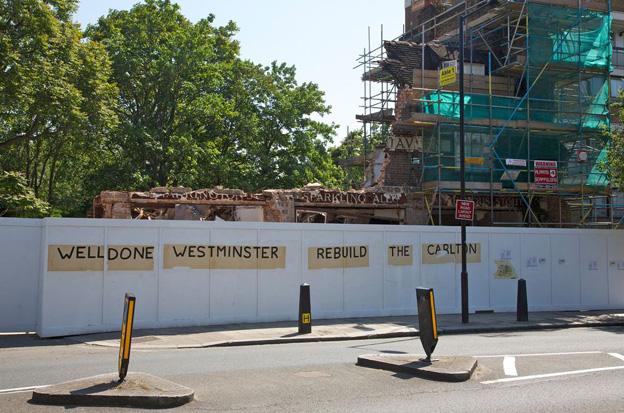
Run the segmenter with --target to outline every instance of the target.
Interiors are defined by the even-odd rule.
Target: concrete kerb
[[[358,366],[392,371],[398,373],[402,373],[430,380],[450,382],[461,382],[469,380],[476,368],[478,363],[476,359],[472,357],[433,357],[431,361],[426,360],[422,355],[405,354],[401,355],[373,354],[359,356],[357,362]]]
[[[145,373],[134,373],[130,372],[122,383],[118,382],[117,372],[70,381],[35,389],[30,402],[34,404],[73,406],[130,407],[137,408],[163,409],[177,407],[192,401],[194,397],[194,390],[161,378]]]
[[[418,330],[412,329],[411,330],[373,333],[346,335],[335,335],[313,336],[307,335],[299,337],[279,337],[252,339],[216,341],[198,344],[159,345],[133,345],[136,350],[151,350],[194,349],[218,347],[227,347],[282,344],[307,343],[331,341],[348,341],[359,340],[416,337],[420,336]],[[445,335],[473,334],[496,333],[519,331],[531,331],[564,329],[624,326],[624,321],[607,321],[603,322],[567,323],[546,323],[491,326],[438,328],[439,333]],[[68,337],[68,339],[87,345],[111,348],[117,348],[119,344],[102,342],[88,342],[88,336],[80,336],[78,337]]]

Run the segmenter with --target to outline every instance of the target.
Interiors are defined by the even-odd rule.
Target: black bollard
[[[528,322],[528,311],[527,290],[526,281],[525,279],[518,280],[517,301],[517,322]]]
[[[431,360],[431,356],[438,342],[438,337],[437,320],[435,306],[434,293],[433,289],[427,288],[417,288],[416,290],[419,322],[419,336],[427,357],[426,360],[430,362]]]
[[[298,323],[298,330],[299,334],[310,334],[312,325],[311,311],[310,290],[310,285],[306,283],[300,286],[299,312]]]

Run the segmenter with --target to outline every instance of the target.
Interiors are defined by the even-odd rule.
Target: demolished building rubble
[[[133,219],[210,220],[268,222],[350,223],[418,224],[417,209],[422,208],[422,204],[399,188],[372,189],[343,191],[327,189],[317,184],[312,184],[300,189],[278,190],[265,190],[258,193],[247,193],[241,190],[219,188],[192,190],[185,188],[155,188],[148,192],[127,192],[105,191],[96,197],[93,204],[92,214],[94,218]]]

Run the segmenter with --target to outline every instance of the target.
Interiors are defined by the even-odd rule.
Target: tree
[[[274,63],[269,67],[254,66],[245,61],[247,76],[234,78],[244,79],[246,94],[238,99],[244,109],[242,113],[244,121],[243,134],[234,139],[239,143],[235,154],[244,154],[246,165],[238,181],[238,185],[247,189],[299,187],[311,182],[319,182],[332,188],[339,184],[340,169],[333,163],[326,145],[332,141],[336,127],[313,119],[312,116],[322,116],[330,113],[330,107],[324,103],[324,95],[315,84],[309,83],[297,84],[296,73],[295,67]]]
[[[274,64],[266,68],[240,59],[238,42],[233,38],[238,29],[232,21],[223,27],[213,27],[214,15],[193,24],[181,14],[178,6],[167,0],[147,0],[128,11],[112,11],[86,30],[90,39],[104,44],[113,62],[113,76],[120,89],[118,111],[121,124],[117,137],[110,149],[113,155],[104,170],[118,178],[119,189],[146,189],[152,186],[180,185],[194,187],[221,185],[253,190],[266,187],[281,187],[301,185],[310,180],[320,180],[328,184],[336,184],[334,176],[338,171],[333,165],[325,146],[333,136],[335,127],[311,119],[330,112],[323,100],[323,94],[314,83],[296,83],[294,67]]]
[[[96,155],[116,121],[114,110],[116,88],[109,82],[110,64],[106,53],[100,44],[83,41],[79,27],[72,23],[71,16],[76,8],[77,0],[2,0],[0,7],[0,169],[18,171],[23,174],[35,197],[41,197],[70,213],[93,196],[81,192],[80,177],[100,158]]]
[[[38,218],[47,216],[50,211],[49,205],[44,201],[37,198],[31,188],[28,187],[24,176],[18,173],[12,172],[0,172],[0,217],[6,216],[12,217]]]
[[[334,163],[340,166],[344,172],[344,177],[341,185],[343,189],[359,188],[362,184],[364,180],[363,159],[363,134],[362,130],[350,131],[340,145],[331,149],[331,155]]]
[[[385,142],[390,134],[390,126],[385,124],[374,124],[371,128],[365,143],[363,129],[349,132],[340,145],[331,149],[331,155],[334,163],[340,166],[343,172],[341,185],[343,189],[360,188],[364,181],[364,170],[363,159],[365,152],[368,158],[376,146]]]
[[[608,149],[608,165],[604,166],[609,176],[612,186],[620,189],[624,188],[624,130],[614,128],[610,134],[610,141]],[[616,113],[620,120],[624,123],[624,93],[621,92],[616,103],[611,105],[612,111]]]

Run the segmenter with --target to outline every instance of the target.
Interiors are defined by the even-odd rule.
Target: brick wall
[[[418,154],[401,151],[395,151],[393,152],[387,152],[387,157],[385,170],[385,174],[383,182],[385,186],[416,186],[419,184],[420,176],[420,165],[412,165],[412,156],[416,156]]]

